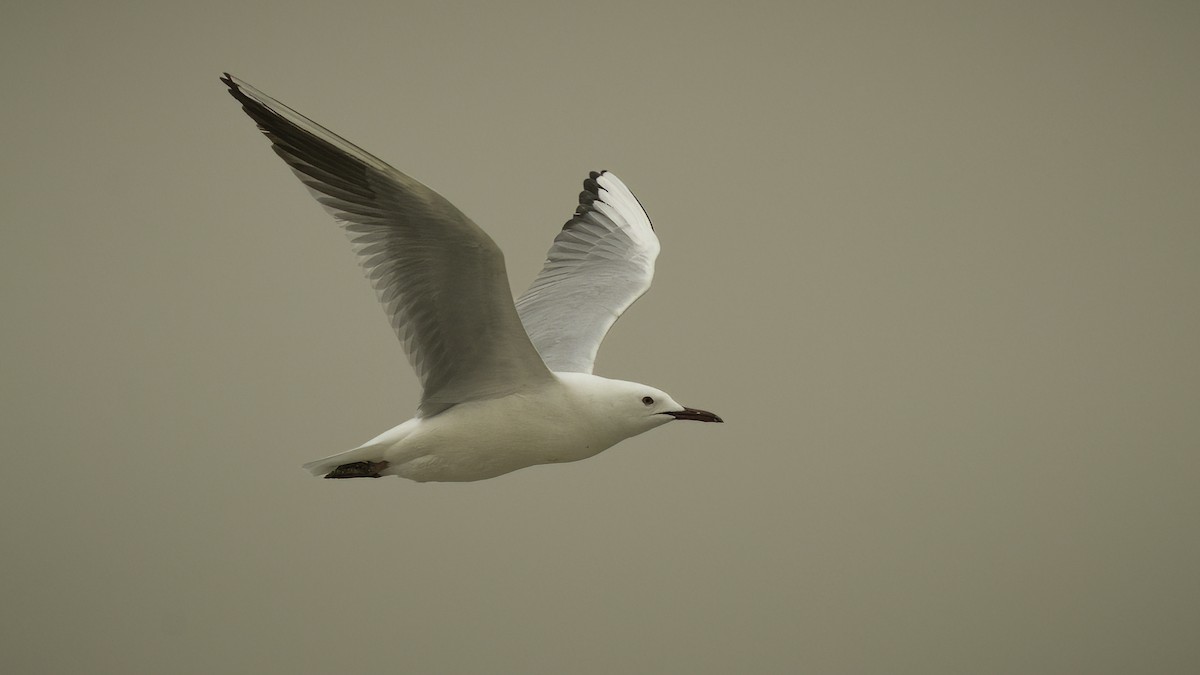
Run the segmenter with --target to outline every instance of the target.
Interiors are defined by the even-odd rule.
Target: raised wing
[[[584,185],[575,214],[556,237],[541,271],[531,286],[516,302],[517,310],[527,332],[547,366],[553,371],[591,373],[599,346],[611,326],[628,307],[650,287],[660,246],[648,216],[632,192],[611,171],[591,172]]]
[[[221,80],[272,143],[275,151],[344,228],[424,390],[418,414],[428,417],[464,401],[499,397],[552,378],[527,336],[513,305],[501,251],[489,236],[443,197],[356,146],[227,73]]]

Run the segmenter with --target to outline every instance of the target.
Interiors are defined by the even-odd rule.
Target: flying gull
[[[396,475],[416,481],[477,481],[530,466],[583,460],[627,439],[673,420],[723,422],[716,414],[680,405],[664,392],[640,383],[609,379],[591,374],[599,345],[616,319],[650,287],[659,243],[647,214],[631,191],[610,171],[592,172],[584,182],[577,209],[554,240],[542,270],[528,290],[513,303],[501,250],[482,229],[438,193],[228,73],[221,80],[305,186],[344,229],[423,387],[417,415],[357,448],[303,465],[314,475],[332,479]]]

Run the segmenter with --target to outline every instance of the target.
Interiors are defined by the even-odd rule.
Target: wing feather
[[[489,236],[448,201],[429,188],[265,94],[227,74],[221,80],[272,143],[274,149],[319,202],[342,225],[424,389],[418,414],[428,417],[463,401],[499,397],[552,378],[524,330],[511,298],[502,253]]]
[[[530,287],[516,302],[517,310],[526,330],[546,365],[553,371],[591,373],[600,344],[615,321],[651,284],[659,244],[648,216],[632,192],[611,171],[592,172],[584,182],[575,214],[556,237],[541,271]]]

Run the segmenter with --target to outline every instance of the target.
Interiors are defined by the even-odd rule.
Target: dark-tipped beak
[[[680,411],[671,411],[663,413],[671,416],[678,420],[689,420],[707,422],[723,423],[723,420],[715,414],[707,411],[690,408],[685,408]]]

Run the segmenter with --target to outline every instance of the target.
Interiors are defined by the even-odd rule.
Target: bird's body
[[[672,417],[647,410],[640,416],[615,415],[613,392],[627,391],[635,402],[655,391],[642,385],[580,373],[556,373],[552,380],[523,391],[496,398],[463,403],[429,418],[412,418],[355,449],[305,466],[316,475],[326,475],[337,467],[354,462],[387,463],[375,473],[382,476],[395,475],[417,481],[474,481],[490,478],[533,465],[572,462],[588,458],[632,436],[670,421]],[[681,408],[659,391],[663,408]]]
[[[649,287],[660,245],[647,216],[633,193],[610,172],[591,172],[574,214],[556,237],[541,273],[515,304],[511,297],[501,252],[483,230],[437,193],[279,102],[227,74],[221,79],[274,145],[274,149],[345,230],[424,388],[417,416],[355,449],[304,465],[310,472],[330,478],[400,476],[417,481],[473,481],[495,477],[524,467],[581,460],[673,419],[721,422],[717,415],[679,405],[664,392],[641,384],[592,375],[595,353],[612,323]]]

